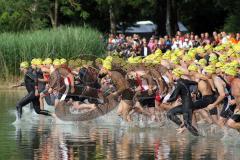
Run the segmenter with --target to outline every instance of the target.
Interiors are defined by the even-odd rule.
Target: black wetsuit
[[[229,95],[225,95],[226,96],[225,97],[222,102],[223,106],[221,113],[220,111],[220,116],[227,119],[231,117],[233,114],[236,107],[236,105],[229,105],[229,101],[231,99],[231,100],[234,99],[234,98],[231,93],[231,87],[223,77],[219,75],[218,77],[223,81],[224,81],[224,82],[226,86],[226,92],[225,94],[227,93]],[[230,98],[229,100],[229,96],[230,96]]]
[[[21,85],[25,85],[26,89],[28,93],[28,94],[19,101],[18,102],[16,106],[16,107],[18,114],[18,118],[21,118],[22,114],[22,107],[23,107],[28,104],[31,103],[33,104],[33,107],[35,111],[37,114],[41,114],[49,116],[51,116],[50,112],[46,110],[41,110],[40,107],[39,97],[37,96],[35,96],[35,87],[38,86],[37,83],[37,75],[35,71],[32,69],[30,67],[24,77],[24,83]]]
[[[40,93],[45,90],[46,84],[46,82],[41,81],[37,81],[38,89],[39,93]],[[43,74],[43,72],[39,69],[37,69],[36,72],[37,78],[40,79],[44,79]]]
[[[214,103],[216,100],[216,98],[214,94],[210,95],[207,95],[203,96],[194,102],[193,109],[194,110],[196,110],[205,108],[210,104]],[[209,111],[216,112],[213,110],[217,109],[215,108]]]
[[[176,87],[173,93],[170,98],[167,102],[172,102],[177,100],[178,96],[180,96],[182,101],[182,105],[175,107],[168,111],[167,116],[167,117],[178,125],[180,126],[182,123],[182,121],[176,116],[179,114],[183,114],[184,124],[184,125],[193,135],[198,136],[198,132],[196,128],[193,126],[192,125],[192,115],[193,103],[189,88],[190,85],[196,85],[197,83],[193,81],[185,80],[187,79],[182,79],[180,78],[177,82]]]

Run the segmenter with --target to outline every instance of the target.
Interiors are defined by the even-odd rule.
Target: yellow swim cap
[[[204,53],[205,52],[204,48],[200,47],[198,47],[197,49],[196,47],[196,52],[199,53]]]
[[[159,49],[157,49],[154,54],[159,55],[157,56],[162,56],[162,51]]]
[[[237,75],[237,71],[236,68],[230,67],[226,69],[225,72],[226,75],[235,76]]]
[[[173,53],[169,50],[168,50],[163,54],[162,58],[166,60],[170,59],[171,57],[171,53]]]
[[[61,63],[59,59],[56,59],[53,61],[53,65],[58,66],[62,65],[61,64]]]
[[[176,59],[172,61],[174,65],[175,64],[177,65],[180,64],[180,61],[177,59]]]
[[[216,70],[214,66],[210,65],[208,67],[207,65],[204,69],[205,72],[208,73],[212,74],[216,72]]]
[[[38,66],[43,64],[42,59],[38,58],[37,60],[36,58],[35,65],[37,65]]]
[[[188,70],[190,71],[194,71],[194,72],[198,71],[198,66],[195,64],[191,64],[190,66],[189,64]]]
[[[103,63],[103,67],[108,70],[111,70],[112,69],[111,62],[104,60]]]
[[[89,66],[91,66],[93,63],[93,61],[88,61],[87,64]]]
[[[181,74],[182,76],[184,72],[179,68],[177,68],[173,70],[172,73],[177,77],[181,77]]]
[[[71,59],[70,61],[69,59],[68,65],[71,67],[75,67],[75,61]]]
[[[233,46],[233,50],[238,53],[240,52],[240,44],[237,44]]]
[[[37,65],[36,64],[37,59],[35,58],[34,57],[31,61],[32,66],[33,65]]]
[[[51,58],[47,58],[44,60],[44,64],[48,65],[52,64],[52,59]]]
[[[174,52],[177,57],[180,57],[184,55],[184,50],[177,50]]]
[[[229,66],[232,67],[236,68],[240,66],[239,65],[238,61],[234,60],[230,63],[229,62]]]
[[[20,63],[20,68],[28,68],[29,67],[29,63],[26,61]]]
[[[94,61],[97,63],[98,63],[102,64],[103,60],[102,58],[98,58]]]
[[[213,60],[209,62],[211,66],[212,65],[215,65],[218,61],[217,60]]]
[[[67,60],[63,58],[61,58],[60,61],[61,65],[68,63],[67,62]]]
[[[184,55],[182,59],[182,60],[187,62],[192,60],[192,57],[188,55]]]
[[[207,64],[207,60],[205,59],[200,59],[197,63],[201,66],[206,66]]]
[[[217,61],[217,59],[218,59],[216,55],[212,55],[209,57],[209,61],[212,62]]]
[[[215,66],[216,68],[220,68],[224,66],[224,62],[217,62]]]
[[[214,51],[220,51],[224,50],[224,46],[220,45],[218,47],[217,45],[214,49]]]
[[[227,56],[232,56],[230,55],[234,54],[234,50],[233,49],[229,49],[227,52]]]
[[[141,63],[142,62],[142,58],[138,56],[139,57],[129,57],[127,61],[128,63],[133,64]]]
[[[194,50],[190,50],[190,52],[189,50],[187,54],[190,58],[191,56],[191,59],[195,59],[196,51]]]
[[[224,54],[221,54],[218,59],[219,59],[220,62],[226,62],[228,58],[228,56]]]
[[[203,48],[206,50],[208,50],[212,49],[212,46],[208,44],[209,45],[207,45]]]
[[[112,56],[108,56],[104,59],[107,61],[108,61],[112,62],[113,58]]]

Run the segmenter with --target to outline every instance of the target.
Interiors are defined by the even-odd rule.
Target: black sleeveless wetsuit
[[[16,107],[18,114],[18,118],[21,118],[22,114],[22,107],[30,103],[32,103],[34,109],[37,114],[41,114],[49,116],[51,116],[50,112],[46,110],[41,110],[40,107],[39,97],[37,96],[35,96],[35,87],[38,86],[37,74],[36,73],[33,69],[29,68],[27,72],[24,76],[24,83],[21,85],[25,85],[26,89],[28,93],[28,94],[19,101],[18,102],[16,106]]]
[[[180,96],[182,101],[182,105],[180,105],[169,110],[167,114],[167,117],[178,125],[180,126],[182,123],[182,121],[176,116],[179,114],[183,114],[184,124],[184,125],[193,135],[198,136],[198,132],[196,128],[193,126],[192,125],[192,115],[193,103],[189,88],[190,85],[196,85],[197,83],[193,81],[191,81],[184,79],[178,79],[177,82],[176,87],[173,93],[170,98],[167,102],[172,102],[177,100],[178,96]]]

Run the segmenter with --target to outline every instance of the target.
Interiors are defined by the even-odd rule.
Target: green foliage
[[[180,14],[179,20],[183,22],[187,26],[189,30],[195,32],[195,33],[208,32],[217,31],[221,30],[224,24],[224,20],[226,17],[226,11],[215,2],[215,0],[204,0],[198,1],[190,0],[186,1],[182,0],[183,1],[178,1],[178,9],[180,13],[179,16]]]
[[[103,44],[99,41],[100,33],[88,28],[61,28],[54,30],[46,30],[49,28],[65,25],[70,26],[91,26],[103,32],[109,32],[110,28],[109,8],[112,8],[111,13],[114,13],[114,18],[117,24],[122,22],[124,28],[139,20],[151,20],[159,26],[160,35],[164,35],[166,30],[166,4],[167,0],[92,0],[88,1],[78,0],[0,0],[0,32],[2,33],[0,36],[0,65],[2,66],[0,69],[5,77],[9,74],[17,74],[18,63],[20,60],[29,59],[33,56],[62,56],[67,58],[77,54],[87,53],[88,54],[95,54],[95,51],[104,52]],[[239,32],[240,28],[240,0],[203,0],[199,1],[191,0],[170,0],[172,5],[171,11],[173,19],[170,23],[174,24],[177,21],[181,21],[187,26],[189,30],[196,33],[205,32],[210,32],[216,30],[220,31],[224,29],[229,32]]]
[[[44,58],[48,57],[55,58],[59,58],[61,57],[69,59],[70,58],[85,54],[99,56],[105,53],[104,45],[101,39],[101,34],[97,31],[90,28],[84,28],[80,27],[76,28],[72,27],[58,27],[60,28],[49,30],[41,30],[32,32],[16,33],[4,33],[0,35],[0,64],[1,66],[0,70],[2,78],[6,78],[10,75],[14,75],[18,74],[19,62],[25,60],[30,60],[35,57],[35,58],[39,57]]]
[[[36,30],[45,28],[50,27],[49,24],[53,25],[51,20],[57,17],[54,17],[55,7],[55,1],[57,1],[58,5],[57,11],[59,16],[60,15],[62,19],[74,17],[78,18],[82,20],[86,20],[89,16],[89,13],[82,9],[80,3],[73,0],[38,0],[40,1],[32,0],[0,0],[0,7],[1,5],[0,14],[0,32],[13,31],[18,32],[16,31]]]
[[[239,18],[240,20],[240,14],[235,14],[237,15],[231,15],[227,18],[224,26],[224,30],[227,32],[239,32],[240,30],[240,23]]]
[[[218,6],[223,8],[228,12],[228,16],[225,21],[223,29],[228,32],[239,32],[240,30],[240,20],[239,22],[240,16],[240,1],[236,0],[227,0],[229,1],[221,0],[216,0]]]

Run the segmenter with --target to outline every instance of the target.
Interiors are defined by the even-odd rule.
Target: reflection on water
[[[0,159],[20,159],[24,160],[29,159],[38,159],[42,160],[53,159],[68,159],[72,160],[79,159],[81,160],[98,159],[110,160],[115,159],[177,159],[216,159],[220,160],[231,159],[240,159],[239,147],[240,147],[239,137],[235,136],[235,138],[228,137],[227,139],[221,140],[222,137],[218,135],[209,135],[205,137],[194,137],[187,133],[180,135],[176,135],[176,132],[173,127],[163,128],[129,128],[124,127],[117,124],[107,125],[91,122],[67,124],[52,122],[51,118],[47,118],[43,116],[39,116],[31,113],[31,111],[25,111],[30,113],[28,114],[25,113],[25,118],[21,122],[14,125],[10,124],[15,120],[14,109],[14,105],[22,93],[4,92],[0,92],[0,100],[1,106],[0,110],[2,114],[0,118],[0,127],[1,131],[0,136]]]

